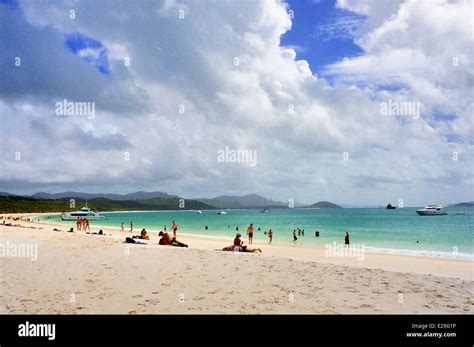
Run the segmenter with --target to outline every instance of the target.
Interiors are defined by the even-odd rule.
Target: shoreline
[[[290,245],[275,243],[270,245],[266,242],[256,240],[252,246],[262,248],[264,257],[277,257],[305,262],[312,262],[350,266],[360,268],[378,269],[390,271],[456,278],[473,281],[474,265],[472,260],[459,258],[437,257],[425,255],[376,252],[364,250],[362,255],[357,253],[351,256],[334,254],[327,257],[325,248],[298,244]],[[185,232],[178,232],[178,240],[188,244],[192,248],[202,250],[219,250],[232,243],[233,237],[228,237],[186,234]],[[91,225],[91,233],[101,229],[110,234],[113,239],[124,241],[127,236],[139,234],[141,230],[137,229],[132,233],[127,230],[121,233],[119,227]],[[76,225],[46,221],[32,222],[21,220],[14,223],[28,224],[27,226],[42,227],[50,232],[55,228],[68,228]],[[24,213],[20,214],[4,214],[0,216],[8,216],[24,218],[45,215],[57,215],[61,213]],[[158,241],[157,230],[147,229],[151,240],[147,246],[157,245]],[[74,231],[75,235],[91,236],[82,231],[80,232]]]
[[[403,248],[388,248],[376,246],[367,246],[363,244],[357,244],[363,246],[366,253],[385,255],[394,255],[412,257],[417,257],[437,259],[460,260],[474,262],[474,253],[458,252],[455,256],[453,252],[432,250],[419,250]],[[190,238],[195,238],[207,240],[233,241],[233,236],[215,235],[217,236],[201,234],[202,230],[194,228],[190,229],[193,233],[180,232],[179,234]],[[316,249],[322,252],[327,245],[292,244],[291,242],[284,242],[277,240],[273,240],[273,245],[277,245],[283,247]],[[53,213],[30,213],[8,214],[0,214],[0,216],[31,217],[45,215],[61,215],[60,211]],[[63,222],[51,221],[40,221],[36,223],[47,223],[58,226],[70,225],[75,227],[75,222],[74,225]],[[124,213],[141,212],[145,213],[156,212],[170,212],[168,211],[114,211],[106,213]],[[93,225],[98,228],[114,230],[121,230],[117,227],[104,225]],[[147,232],[158,233],[159,230],[152,228],[147,228]],[[338,246],[342,243],[337,242]],[[243,238],[245,242],[244,234]],[[327,243],[332,244],[333,242]]]

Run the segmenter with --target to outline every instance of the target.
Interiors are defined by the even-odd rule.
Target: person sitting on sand
[[[144,229],[142,229],[140,238],[146,240],[150,240],[149,236],[148,235],[146,230]]]
[[[166,232],[160,231],[159,234],[160,237],[161,235],[161,239],[159,241],[159,245],[169,245],[171,244],[171,240],[169,234],[165,231]]]
[[[235,239],[234,237],[233,245],[235,246],[239,246],[239,247],[243,245],[243,241],[239,238],[241,238],[241,234],[239,233],[237,233]]]
[[[240,240],[241,236],[238,232],[235,237],[234,240],[233,245],[229,246],[223,248],[224,251],[228,251],[245,252],[262,252],[260,248],[249,248],[248,246],[244,245],[243,241],[241,239]]]
[[[159,236],[161,236],[161,238],[159,242],[160,245],[169,245],[177,247],[188,247],[188,245],[178,241],[174,236],[171,240],[169,234],[166,232],[160,231]]]

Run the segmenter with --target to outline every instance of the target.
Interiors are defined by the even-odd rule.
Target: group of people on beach
[[[259,248],[251,248],[246,245],[244,245],[244,243],[241,239],[241,234],[237,233],[233,241],[233,244],[229,246],[223,248],[223,251],[245,252],[256,252],[260,253],[263,251]]]
[[[18,221],[23,218],[20,217],[8,216],[9,217],[5,216],[0,216],[0,220],[4,220],[2,219],[9,220]]]
[[[167,230],[167,225],[165,225],[163,229],[159,232],[158,236],[160,236],[159,245],[168,245],[178,247],[188,247],[188,245],[184,243],[177,240],[178,225],[173,219],[171,229],[173,236],[170,236]],[[132,239],[150,240],[147,230],[143,228],[141,231],[140,235],[132,236]],[[133,220],[130,223],[130,228],[129,232],[133,232]],[[124,224],[122,221],[120,231],[124,233]]]
[[[89,219],[87,218],[83,218],[77,217],[76,221],[76,225],[77,231],[84,231],[89,230],[90,232],[90,228]]]

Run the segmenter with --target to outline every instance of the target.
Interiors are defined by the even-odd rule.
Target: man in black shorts
[[[252,223],[251,223],[247,230],[248,237],[249,241],[249,244],[252,244],[253,238],[254,228]]]

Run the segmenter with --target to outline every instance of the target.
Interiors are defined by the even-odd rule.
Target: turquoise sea
[[[252,222],[255,227],[254,240],[267,241],[264,231],[271,228],[274,233],[274,243],[285,244],[293,244],[292,231],[297,228],[305,229],[305,236],[298,236],[298,243],[305,246],[322,247],[335,241],[342,244],[346,230],[350,233],[351,243],[363,245],[369,251],[404,253],[461,258],[474,259],[473,233],[474,229],[474,208],[446,208],[448,215],[440,216],[420,216],[415,212],[417,208],[398,208],[392,211],[381,208],[310,209],[273,209],[267,214],[254,209],[228,210],[226,215],[219,215],[214,211],[202,211],[201,215],[193,211],[114,212],[104,213],[108,220],[91,221],[92,225],[119,227],[123,221],[127,231],[131,220],[134,225],[134,230],[137,234],[143,227],[152,232],[162,230],[165,224],[169,229],[173,219],[179,226],[178,234],[201,235],[216,238],[229,238],[235,235],[237,226],[245,241],[246,228]],[[315,237],[315,230],[320,231],[320,238]],[[62,222],[73,225],[76,222]],[[207,224],[209,230],[204,230]],[[55,220],[60,221],[59,215]]]

